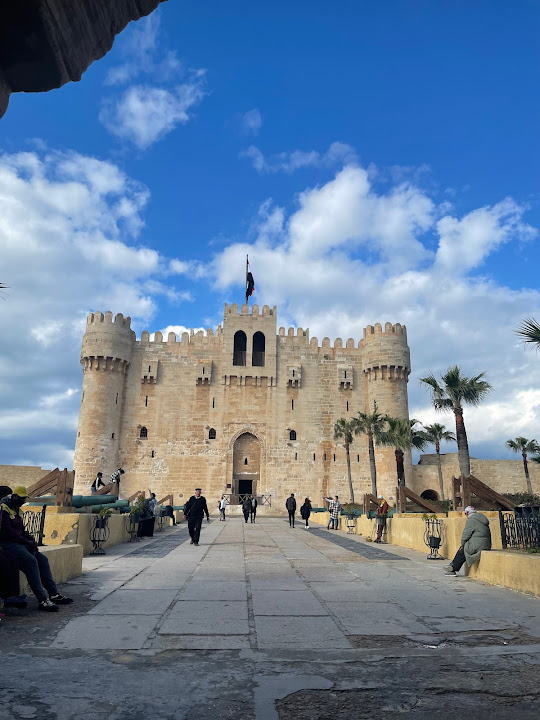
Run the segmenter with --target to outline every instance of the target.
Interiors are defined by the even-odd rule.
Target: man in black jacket
[[[289,517],[289,521],[290,527],[295,528],[295,514],[297,505],[296,500],[292,492],[290,496],[286,502],[286,507],[288,511]]]
[[[196,487],[195,495],[190,497],[184,508],[184,516],[188,521],[188,528],[191,539],[191,544],[198,546],[203,518],[205,513],[209,523],[209,513],[205,497],[201,495],[201,489]]]

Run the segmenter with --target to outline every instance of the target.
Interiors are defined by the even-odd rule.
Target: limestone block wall
[[[212,504],[224,492],[239,492],[241,480],[251,480],[254,493],[272,496],[272,510],[285,512],[284,501],[292,491],[300,498],[308,496],[318,502],[322,494],[338,494],[346,502],[349,498],[345,449],[333,439],[334,422],[341,417],[350,418],[376,404],[381,411],[408,417],[407,386],[410,363],[405,327],[389,324],[369,327],[360,342],[311,338],[308,330],[277,328],[277,308],[225,305],[224,323],[214,331],[185,332],[180,339],[171,332],[166,339],[157,331],[152,341],[146,330],[137,342],[122,315],[112,322],[112,313],[90,315],[81,357],[84,373],[83,393],[75,458],[76,492],[86,493],[98,469],[107,476],[120,465],[126,470],[121,487],[122,498],[149,487],[160,497],[168,494],[189,496],[198,485]],[[360,435],[351,446],[352,481],[358,498],[371,488],[366,438]],[[392,499],[397,480],[393,448],[377,449],[379,487]],[[238,331],[245,334],[245,364],[235,364],[235,336]],[[264,359],[253,354],[256,333],[264,334]],[[407,482],[412,482],[410,454],[406,459]],[[110,371],[114,364],[122,364],[123,372]],[[242,456],[243,446],[252,448]],[[248,458],[248,466],[238,466]]]
[[[34,484],[47,475],[50,471],[41,467],[31,466],[0,465],[0,485],[6,485],[12,488],[21,485],[28,487]]]
[[[479,459],[471,457],[471,471],[474,476],[497,491],[503,493],[514,493],[527,492],[527,488],[522,460],[511,460]],[[421,462],[413,467],[413,487],[420,493],[426,490],[435,490],[439,495],[439,481],[435,454],[421,455]],[[459,466],[457,453],[450,453],[441,456],[443,479],[446,498],[452,498],[452,477],[459,477]],[[533,492],[540,493],[540,465],[529,461],[528,466]]]

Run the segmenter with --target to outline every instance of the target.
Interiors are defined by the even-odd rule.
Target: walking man
[[[296,500],[292,492],[290,496],[286,502],[286,508],[288,512],[289,519],[289,523],[290,527],[295,528],[295,514],[297,505]]]
[[[333,529],[338,530],[339,516],[341,509],[341,504],[339,503],[338,496],[335,494],[334,499],[328,498],[323,496],[325,500],[329,503],[329,507],[330,519],[328,524],[327,529]]]
[[[203,518],[205,513],[209,523],[209,513],[205,497],[201,495],[201,488],[195,488],[195,495],[191,496],[184,507],[184,516],[188,521],[188,529],[191,539],[191,544],[198,546]]]
[[[226,510],[227,500],[224,494],[219,502],[220,520],[221,521],[225,521],[226,519]]]
[[[258,503],[257,499],[252,495],[250,495],[250,515],[251,523],[255,523],[256,516]]]
[[[251,511],[251,502],[250,497],[246,495],[242,503],[242,510],[244,515],[245,521],[246,525]]]

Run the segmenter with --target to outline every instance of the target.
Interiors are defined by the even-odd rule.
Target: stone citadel
[[[277,328],[277,307],[224,305],[224,322],[215,331],[183,333],[180,340],[171,332],[166,339],[157,331],[152,342],[146,330],[138,341],[128,319],[110,312],[89,314],[82,346],[83,388],[75,453],[76,491],[87,494],[98,469],[107,476],[120,465],[125,469],[121,494],[125,497],[139,490],[150,488],[160,497],[170,493],[187,495],[198,484],[209,499],[218,498],[222,492],[271,496],[273,509],[280,510],[291,491],[320,505],[321,494],[338,494],[345,502],[349,499],[345,448],[333,439],[334,421],[376,408],[382,413],[408,418],[407,382],[410,371],[410,356],[405,326],[394,324],[368,326],[359,342],[311,338],[308,330]],[[359,435],[351,446],[352,480],[358,498],[371,489],[367,438]],[[395,495],[396,473],[393,448],[376,448],[379,489],[392,499]],[[412,474],[410,453],[406,458],[406,471],[409,484]]]

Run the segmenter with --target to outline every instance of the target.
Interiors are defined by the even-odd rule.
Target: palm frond
[[[514,332],[526,343],[530,343],[535,344],[540,349],[540,324],[534,318],[530,317],[524,320],[519,328]]]

